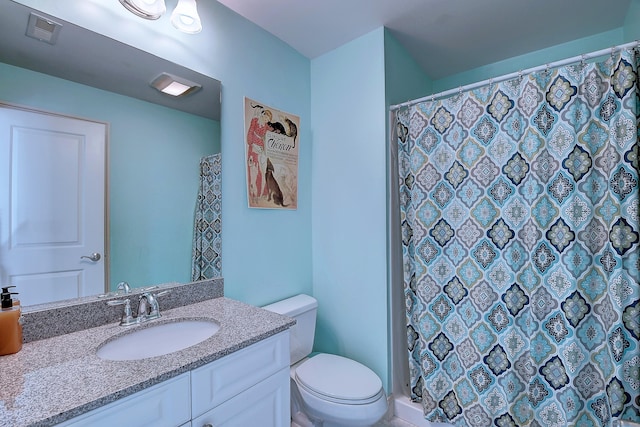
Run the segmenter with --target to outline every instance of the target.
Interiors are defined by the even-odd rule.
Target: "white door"
[[[22,305],[29,305],[101,293],[105,291],[105,190],[106,124],[0,105],[0,286],[15,285]]]

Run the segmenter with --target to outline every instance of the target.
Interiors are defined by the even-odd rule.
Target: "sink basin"
[[[219,324],[214,321],[189,319],[180,321],[158,324],[136,330],[106,342],[98,348],[97,354],[101,359],[112,360],[135,360],[164,355],[185,349],[201,342],[214,335],[220,328]]]

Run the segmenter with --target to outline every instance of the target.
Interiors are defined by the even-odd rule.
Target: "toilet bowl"
[[[308,427],[312,426],[333,427],[370,427],[381,419],[387,411],[386,395],[379,377],[369,368],[352,359],[332,354],[320,353],[310,357],[314,336],[317,301],[308,295],[300,295],[263,307],[268,310],[295,318],[297,323],[291,330],[291,411],[293,419],[292,426]]]
[[[323,421],[323,427],[340,426],[370,426],[380,420],[386,412],[387,408],[386,396],[379,378],[375,373],[365,366],[350,359],[335,355],[322,353],[304,361],[292,371],[292,378],[296,385],[303,411],[310,419]]]

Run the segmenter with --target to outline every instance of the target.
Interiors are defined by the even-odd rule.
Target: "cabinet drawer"
[[[245,427],[249,426],[272,427],[289,427],[291,423],[290,416],[290,370],[287,366],[267,379],[227,401],[197,418],[192,421],[192,427],[202,427],[208,424],[215,427]]]
[[[228,400],[284,368],[289,369],[289,331],[287,330],[197,369],[191,372],[192,396],[192,414],[193,418],[197,417],[216,406]]]
[[[62,423],[57,427],[79,427],[83,426],[98,427],[128,426],[135,427],[175,427],[189,422],[191,418],[190,409],[190,381],[189,372],[181,375],[97,409]]]

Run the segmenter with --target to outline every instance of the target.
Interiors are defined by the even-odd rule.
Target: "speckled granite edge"
[[[184,365],[177,369],[146,380],[135,385],[103,397],[99,399],[74,408],[70,410],[29,425],[27,427],[49,427],[63,422],[124,398],[175,377],[198,368],[272,336],[290,328],[292,324],[285,324],[270,331],[225,348],[200,359],[194,362]]]
[[[126,329],[116,324],[109,324],[47,339],[27,343],[19,353],[2,357],[3,369],[0,373],[0,426],[50,426],[67,420],[204,365],[285,330],[295,323],[294,319],[236,301],[221,297],[179,307],[165,312],[162,319]],[[164,322],[180,321],[189,318],[209,318],[219,323],[221,327],[216,334],[198,344],[166,355],[152,358],[119,362],[99,359],[96,352],[98,348],[113,337]]]
[[[99,298],[101,297],[88,297],[51,303],[23,308],[23,339],[25,343],[49,338],[116,322],[122,317],[123,306],[109,306],[106,302],[110,300],[121,299],[124,295]],[[224,293],[224,278],[218,278],[184,284],[174,282],[160,285],[151,291],[155,293],[165,290],[171,290],[170,294],[162,296],[158,298],[161,311],[183,306],[214,298],[222,297]],[[142,290],[134,288],[127,297],[131,298],[134,314],[137,307],[136,301]]]
[[[71,410],[61,413],[39,422],[27,425],[30,427],[49,427],[63,422],[131,395],[190,371],[192,371],[198,368],[263,340],[291,328],[293,322],[290,322],[269,331],[229,346],[219,351],[212,353],[193,362],[184,365],[174,370],[146,380],[135,385],[106,396],[92,402],[76,407]]]

